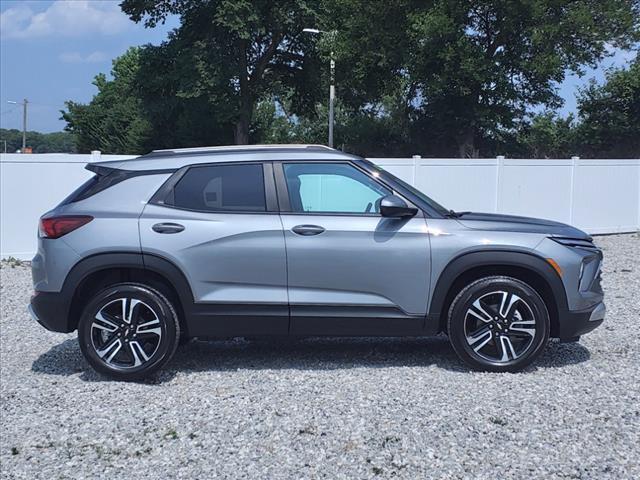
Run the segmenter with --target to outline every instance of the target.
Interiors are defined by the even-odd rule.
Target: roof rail
[[[232,152],[277,149],[302,149],[325,150],[334,151],[334,149],[324,145],[314,144],[266,144],[264,145],[242,145],[220,146],[197,147],[173,149],[168,149],[154,150],[149,154],[164,154],[168,155],[175,154],[183,154],[234,151]]]

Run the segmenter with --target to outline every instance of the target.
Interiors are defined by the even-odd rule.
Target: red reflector
[[[42,238],[56,239],[90,222],[94,218],[91,216],[56,216],[58,217],[40,218],[39,233]]]

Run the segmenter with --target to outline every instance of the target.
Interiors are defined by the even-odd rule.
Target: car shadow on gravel
[[[159,384],[170,380],[176,375],[212,371],[261,370],[282,370],[287,369],[310,370],[324,370],[358,368],[423,367],[433,366],[455,372],[465,372],[470,371],[457,357],[445,336],[427,338],[339,338],[231,340],[219,341],[192,341],[180,347],[171,362],[153,378],[146,380],[145,383]],[[68,339],[44,353],[32,363],[32,372],[50,375],[69,375],[80,374],[79,378],[85,381],[103,381],[108,379],[92,370],[82,356],[76,339]],[[553,340],[535,365],[527,368],[526,372],[532,372],[539,368],[558,368],[587,361],[590,357],[589,349],[578,343],[562,344]]]

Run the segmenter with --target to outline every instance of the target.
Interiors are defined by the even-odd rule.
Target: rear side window
[[[89,193],[96,189],[96,188],[99,183],[99,179],[98,175],[95,175],[89,179],[65,198],[59,205],[60,206],[66,205],[80,200],[86,198]]]
[[[241,165],[226,165],[191,167],[183,176],[174,187],[172,204],[177,207],[191,210],[204,211],[255,212],[266,212],[265,190],[262,164],[243,164]]]

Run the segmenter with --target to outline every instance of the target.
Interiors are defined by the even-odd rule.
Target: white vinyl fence
[[[574,159],[535,160],[525,159],[431,159],[417,158],[371,158],[378,165],[417,187],[449,209],[506,213],[547,218],[572,224],[593,234],[632,232],[640,230],[640,159],[600,159],[596,160]],[[40,215],[52,208],[92,174],[83,168],[87,162],[134,158],[130,156],[47,154],[0,154],[1,205],[0,246],[0,258],[14,257],[22,259],[31,259],[37,247],[37,223]]]

